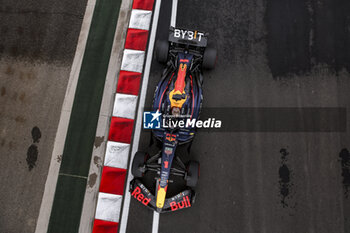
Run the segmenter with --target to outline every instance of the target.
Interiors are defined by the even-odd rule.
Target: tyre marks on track
[[[313,0],[309,2],[312,9],[312,14],[311,15],[314,26],[314,35],[312,47],[313,55],[317,64],[327,64],[329,68],[337,73],[345,67],[349,73],[350,71],[350,20],[349,16],[350,6],[350,1],[346,0]]]
[[[311,0],[307,1],[301,0],[269,0],[266,5],[267,6],[265,20],[267,31],[267,50],[268,64],[274,77],[286,76],[304,74],[309,74],[315,67],[324,66],[337,74],[344,69],[350,72],[350,32],[348,29],[350,26],[350,22],[348,14],[350,10],[350,2],[347,0]]]
[[[290,200],[293,196],[292,188],[294,185],[292,182],[292,172],[291,170],[288,166],[288,159],[289,153],[286,148],[282,148],[280,149],[281,159],[281,166],[280,166],[278,171],[279,175],[279,194],[281,198],[281,203],[283,208],[288,208],[286,207],[295,208],[290,205]]]
[[[281,76],[292,73],[296,74],[310,71],[310,53],[309,49],[310,23],[310,17],[306,2],[303,0],[287,0],[283,1],[277,0],[267,1],[267,5],[265,21],[267,29],[267,54],[269,66],[274,77]]]
[[[41,133],[40,129],[36,126],[34,126],[31,132],[33,143],[28,149],[27,152],[27,156],[26,160],[28,165],[29,172],[30,171],[36,166],[36,160],[37,162],[39,152],[38,151],[37,143],[39,143],[41,137]]]
[[[283,208],[288,208],[295,209],[297,203],[292,204],[292,200],[295,193],[293,188],[294,186],[293,179],[294,177],[293,172],[288,162],[288,157],[290,156],[290,152],[285,148],[281,148],[279,152],[281,156],[281,162],[280,166],[278,170],[279,178],[279,195],[281,198],[280,202]],[[339,157],[338,161],[340,162],[341,166],[341,170],[342,182],[344,193],[344,198],[347,199],[349,198],[350,184],[350,153],[347,148],[343,148],[339,153]]]
[[[350,153],[348,149],[345,148],[341,150],[339,154],[341,165],[341,170],[342,170],[341,174],[343,178],[342,182],[343,184],[344,192],[344,196],[347,200],[349,196],[350,180]]]

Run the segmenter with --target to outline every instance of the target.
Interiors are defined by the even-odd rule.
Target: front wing
[[[164,205],[162,209],[156,208],[156,198],[145,186],[140,180],[135,178],[130,183],[130,188],[131,196],[144,205],[151,209],[160,213],[174,211],[190,207],[194,203],[195,199],[195,194],[193,190],[189,189],[185,190],[174,196],[170,198],[165,199]]]

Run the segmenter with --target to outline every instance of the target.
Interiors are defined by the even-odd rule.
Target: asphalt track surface
[[[63,101],[76,48],[87,1],[83,0],[64,0],[60,1],[50,0],[20,1],[2,0],[0,6],[0,106],[1,110],[0,119],[0,232],[6,233],[27,232],[34,233],[44,190]],[[57,155],[57,162],[60,162],[60,155]]]
[[[349,126],[346,133],[293,133],[199,132],[193,144],[191,157],[201,162],[201,172],[196,203],[191,209],[161,215],[159,233],[183,232],[187,233],[212,232],[288,232],[335,232],[350,232],[348,188],[350,184]],[[349,71],[350,67],[349,2],[345,0],[264,0],[247,0],[221,1],[195,0],[189,1],[179,0],[177,25],[209,32],[219,54],[216,70],[205,72],[204,107],[349,107]],[[18,1],[2,1],[0,15],[1,34],[0,39],[1,69],[1,151],[0,232],[33,232],[40,205],[60,111],[84,12],[86,1],[28,1],[24,4]],[[132,199],[127,232],[144,233],[152,232],[152,212]],[[162,66],[153,61],[146,102],[146,107],[151,105],[154,88],[160,77]],[[167,22],[170,18],[170,1],[162,9],[158,37],[166,35]],[[143,132],[139,148],[147,148],[149,141],[149,132]]]
[[[303,232],[331,233],[342,232],[350,232],[348,188],[350,184],[349,126],[341,132],[260,132],[198,132],[192,147],[190,157],[201,162],[201,175],[197,189],[198,195],[195,203],[191,209],[160,215],[159,233],[174,233],[179,232],[190,233],[235,232],[239,233],[272,232],[288,233]],[[349,63],[350,45],[349,18],[350,2],[343,0],[333,1],[329,0],[311,1],[248,0],[222,1],[197,0],[191,1],[180,0],[178,5],[177,26],[210,32],[210,41],[218,48],[218,58],[216,70],[204,72],[204,100],[203,107],[248,107],[252,108],[267,107],[350,107],[350,88]],[[127,232],[151,232],[152,212],[133,199],[131,201]],[[162,66],[153,61],[145,106],[151,106],[154,88],[160,77]],[[157,38],[164,38],[170,17],[171,3],[162,2]],[[140,150],[147,150],[150,133],[143,130],[140,143]]]

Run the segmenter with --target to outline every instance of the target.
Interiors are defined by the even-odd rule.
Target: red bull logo
[[[187,69],[187,65],[183,63],[181,63],[179,68],[178,73],[177,79],[175,83],[175,92],[178,91],[181,93],[185,92],[184,91],[185,84],[185,80]]]
[[[146,198],[141,192],[141,188],[140,187],[136,187],[134,191],[133,191],[131,195],[136,199],[143,204],[143,205],[148,206],[148,205],[151,200],[150,198]]]
[[[178,108],[182,108],[182,105],[186,102],[187,98],[186,91],[185,93],[184,89],[186,85],[185,81],[187,70],[187,64],[183,63],[180,63],[174,89],[169,93],[169,98],[171,103],[171,107],[174,108],[174,107]],[[182,61],[186,61],[188,59],[181,59]]]
[[[175,141],[176,137],[176,135],[170,134],[166,134],[166,140],[168,140],[170,142]]]
[[[179,202],[176,202],[174,201],[170,203],[171,211],[174,211],[180,209],[191,207],[191,204],[189,199],[187,195],[186,197],[183,197],[183,200]]]

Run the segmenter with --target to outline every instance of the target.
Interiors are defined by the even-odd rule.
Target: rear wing
[[[207,45],[207,39],[209,34],[201,31],[195,30],[189,30],[187,29],[170,27],[168,40],[171,42],[180,44],[197,46],[198,47],[206,47]]]

